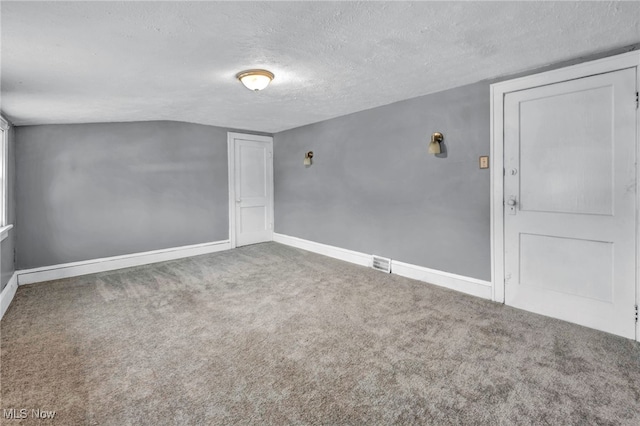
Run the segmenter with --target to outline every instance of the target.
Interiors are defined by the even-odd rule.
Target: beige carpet
[[[273,243],[266,243],[226,252],[100,274],[20,287],[1,325],[1,409],[30,410],[25,421],[2,419],[4,424],[117,425],[214,424],[335,424],[345,425],[398,424],[624,424],[640,425],[640,345],[631,341],[404,278],[383,273]],[[54,420],[34,420],[31,409],[56,411]]]

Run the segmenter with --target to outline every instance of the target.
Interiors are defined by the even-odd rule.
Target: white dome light
[[[258,91],[262,90],[268,86],[271,81],[274,77],[274,74],[266,70],[258,69],[249,70],[240,72],[236,76],[243,84],[246,87],[250,90],[254,91]]]

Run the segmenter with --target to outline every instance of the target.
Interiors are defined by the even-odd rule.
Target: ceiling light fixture
[[[235,76],[243,83],[243,85],[250,90],[254,91],[258,91],[262,90],[267,87],[274,77],[274,74],[269,71],[261,69],[253,69],[240,72]]]

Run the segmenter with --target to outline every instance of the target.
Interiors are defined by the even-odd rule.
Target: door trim
[[[492,161],[490,180],[490,219],[492,299],[497,302],[505,303],[504,248],[504,179],[504,97],[508,93],[585,77],[592,75],[610,72],[628,68],[636,68],[637,88],[640,88],[640,51],[634,51],[568,67],[497,83],[490,85],[490,157]],[[636,304],[640,304],[640,194],[637,190],[636,208]],[[636,109],[636,156],[640,155],[640,109]],[[636,165],[636,187],[640,190],[640,174]],[[636,325],[636,340],[640,342],[640,326]]]
[[[229,239],[231,248],[236,248],[236,218],[235,175],[235,140],[240,139],[261,142],[271,142],[273,145],[273,137],[235,132],[228,132],[227,137],[228,163],[228,187],[229,197],[228,201],[229,207]],[[274,186],[273,177],[269,183],[271,189],[271,217],[274,218]],[[273,155],[270,159],[273,167]]]

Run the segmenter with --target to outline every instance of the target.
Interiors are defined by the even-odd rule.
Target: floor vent
[[[372,265],[373,269],[374,269],[388,273],[392,272],[391,271],[391,259],[386,258],[374,255],[372,257]]]

